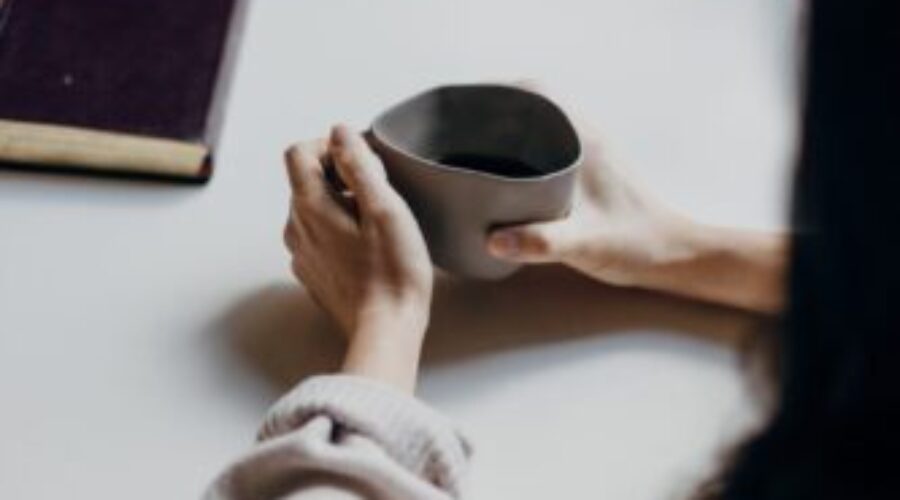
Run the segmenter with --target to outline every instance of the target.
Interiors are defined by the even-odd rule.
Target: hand
[[[711,226],[697,223],[659,203],[652,195],[630,180],[609,157],[597,133],[583,123],[576,125],[582,140],[583,161],[572,210],[569,216],[561,220],[503,228],[493,231],[488,240],[488,250],[499,258],[525,263],[561,263],[608,284],[642,287],[719,303],[768,314],[780,312],[784,301],[784,279],[789,240],[782,234]]]
[[[583,162],[576,187],[573,208],[569,216],[560,220],[499,229],[494,231],[489,238],[488,249],[495,257],[522,263],[562,263],[604,282],[619,285],[637,285],[642,275],[654,267],[656,263],[667,259],[679,251],[679,238],[691,224],[689,220],[664,206],[646,191],[626,177],[610,160],[598,134],[584,123],[577,123],[583,147]],[[537,91],[532,85],[528,85],[530,90]]]
[[[295,145],[287,151],[286,160],[293,193],[289,221],[285,230],[285,241],[293,256],[292,268],[314,299],[331,315],[348,338],[350,347],[344,371],[376,372],[379,377],[401,379],[399,384],[408,386],[414,378],[421,341],[428,323],[433,281],[433,269],[424,240],[409,208],[389,184],[381,162],[361,136],[342,126],[334,127],[330,140]],[[392,367],[385,357],[404,356],[402,366]],[[328,177],[333,164],[337,182],[329,182]]]

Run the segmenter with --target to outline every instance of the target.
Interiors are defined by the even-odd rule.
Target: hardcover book
[[[147,175],[198,181],[208,180],[213,168],[214,148],[221,122],[223,107],[245,6],[241,0],[0,0],[0,165],[115,174]]]

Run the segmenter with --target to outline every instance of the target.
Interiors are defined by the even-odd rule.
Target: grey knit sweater
[[[461,482],[471,451],[466,441],[448,420],[417,400],[386,385],[358,377],[336,375],[318,377],[302,382],[272,407],[260,432],[257,446],[235,462],[217,478],[206,494],[206,500],[250,500],[279,499],[302,500],[359,500],[380,499],[403,500],[447,500],[461,497]]]

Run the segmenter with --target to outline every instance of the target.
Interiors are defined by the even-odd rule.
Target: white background
[[[794,17],[788,1],[686,0],[260,0],[252,3],[214,180],[204,188],[0,172],[0,497],[13,499],[100,498],[194,498],[229,459],[248,447],[267,405],[296,377],[329,367],[338,349],[325,321],[292,283],[280,238],[288,196],[280,156],[289,141],[322,135],[339,119],[362,127],[391,102],[435,83],[536,77],[553,84],[604,130],[619,157],[665,200],[706,221],[758,227],[781,226],[794,132]],[[749,414],[734,353],[715,342],[756,326],[752,319],[734,312],[645,294],[611,290],[554,270],[538,270],[495,285],[442,283],[420,395],[466,427],[478,449],[472,480],[473,498],[657,499],[681,496],[703,475]]]

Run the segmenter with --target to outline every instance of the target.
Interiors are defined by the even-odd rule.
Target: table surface
[[[201,188],[0,171],[0,497],[37,499],[69,497],[194,498],[229,459],[248,447],[267,406],[291,381],[334,365],[339,348],[329,325],[291,278],[281,236],[288,196],[280,154],[290,141],[322,135],[337,120],[364,127],[379,110],[410,93],[438,83],[535,77],[549,82],[600,125],[618,156],[663,199],[706,221],[757,227],[781,226],[794,139],[793,13],[788,1],[541,0],[273,0],[252,3],[220,149],[219,168],[210,184]],[[728,339],[757,326],[741,313],[638,292],[609,289],[556,269],[538,269],[495,284],[441,282],[420,391],[423,398],[460,421],[478,447],[472,478],[472,498],[667,498],[688,491],[747,420],[749,405]]]

